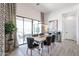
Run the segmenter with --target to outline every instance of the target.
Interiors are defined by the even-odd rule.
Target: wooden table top
[[[34,39],[35,40],[40,42],[41,41],[47,40],[46,39],[47,36],[36,36],[38,37],[33,37]]]

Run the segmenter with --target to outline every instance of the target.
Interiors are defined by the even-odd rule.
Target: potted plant
[[[8,41],[12,41],[13,40],[12,37],[12,33],[16,30],[16,26],[14,25],[12,21],[9,21],[5,23],[5,35],[8,34],[9,34],[9,38]]]

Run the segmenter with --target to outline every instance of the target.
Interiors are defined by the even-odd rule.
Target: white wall
[[[79,11],[77,12],[76,21],[76,34],[77,44],[79,44]]]
[[[46,24],[47,23],[49,22],[47,21],[58,19],[58,30],[60,31],[64,30],[63,29],[62,25],[63,27],[63,21],[62,23],[63,17],[62,18],[63,14],[71,12],[75,12],[76,10],[76,14],[77,13],[79,9],[79,5],[74,5],[76,6],[72,6],[67,8],[61,9],[55,12],[51,12],[45,15]],[[78,30],[75,29],[76,34],[76,38],[75,38],[78,42],[79,40],[79,35],[78,37],[79,31],[79,30]],[[79,29],[79,28],[78,24],[76,24],[78,28]],[[78,20],[79,20],[79,19],[78,18]],[[70,30],[71,30],[71,29],[70,28]],[[62,36],[62,38],[63,38],[63,37]]]
[[[40,17],[40,11],[36,10],[36,9],[29,5],[28,6],[28,2],[27,4],[21,3],[17,3],[16,6],[16,15],[17,15],[30,18],[38,20],[42,19]]]

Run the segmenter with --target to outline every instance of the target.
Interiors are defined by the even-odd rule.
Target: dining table
[[[40,54],[41,53],[43,52],[43,41],[45,41],[47,36],[49,35],[41,35],[43,36],[37,35],[39,36],[33,37],[36,42],[39,43]]]

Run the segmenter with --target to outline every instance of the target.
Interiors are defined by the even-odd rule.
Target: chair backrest
[[[34,39],[30,37],[28,37],[27,40],[28,48],[33,48],[33,45]]]
[[[18,38],[23,38],[23,36],[19,34],[18,33]]]
[[[56,33],[59,34],[61,34],[61,32]]]
[[[50,35],[53,33],[48,33]]]
[[[51,36],[47,36],[49,37],[46,37],[46,41],[49,46],[51,43]]]
[[[52,35],[52,42],[55,42],[55,35]]]
[[[35,37],[39,35],[38,34],[34,34],[31,36]]]
[[[44,33],[40,33],[39,35],[42,36],[40,35],[44,35]]]

